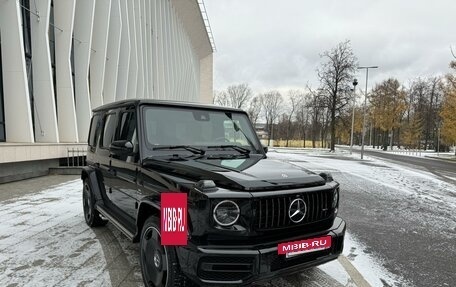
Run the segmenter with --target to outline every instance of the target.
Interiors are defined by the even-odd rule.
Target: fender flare
[[[140,202],[136,219],[136,232],[133,239],[133,242],[139,242],[142,229],[144,223],[148,217],[153,216],[160,217],[160,206],[159,202],[156,202],[148,198],[145,198],[144,200]]]
[[[102,201],[102,187],[100,187],[100,183],[99,178],[95,169],[91,167],[87,166],[86,166],[82,168],[81,175],[81,180],[83,180],[87,179],[89,183],[92,190],[92,192],[96,200],[96,202]]]

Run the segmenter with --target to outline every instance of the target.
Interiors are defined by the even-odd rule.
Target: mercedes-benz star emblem
[[[307,208],[305,203],[303,199],[299,198],[296,198],[290,203],[289,210],[288,214],[290,219],[295,223],[300,223],[305,217]]]

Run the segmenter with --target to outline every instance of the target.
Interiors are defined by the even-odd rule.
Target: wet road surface
[[[395,155],[388,156],[389,160],[394,159],[396,163],[369,159],[362,161],[348,155],[330,154],[322,155],[303,152],[288,154],[278,154],[270,153],[270,157],[278,158],[315,171],[330,171],[335,179],[341,183],[341,203],[339,215],[347,221],[349,233],[355,236],[367,247],[357,253],[373,254],[382,260],[382,266],[397,276],[396,284],[389,283],[380,278],[383,286],[456,286],[456,186],[447,179],[442,178],[434,173],[454,172],[454,164],[427,159],[399,157]]]
[[[105,227],[91,229],[85,223],[82,211],[81,195],[82,185],[77,176],[51,176],[18,182],[0,185],[0,216],[1,220],[0,231],[0,286],[107,286],[143,286],[139,264],[139,253],[138,244],[133,244],[110,223]],[[259,286],[309,286],[313,287],[330,286],[355,286],[349,280],[342,284],[317,267],[296,275],[270,281]],[[326,272],[344,272],[339,263],[336,261],[325,265]],[[45,187],[50,189],[41,192]],[[56,185],[50,188],[48,184]]]

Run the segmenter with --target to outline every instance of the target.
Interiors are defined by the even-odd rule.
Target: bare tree
[[[310,94],[301,93],[296,104],[296,119],[297,127],[299,131],[299,136],[300,138],[303,142],[303,146],[305,149],[306,145],[306,140],[307,130],[309,125],[309,121],[311,113],[310,110],[311,110],[310,99]]]
[[[230,103],[230,106],[234,108],[244,108],[250,99],[252,95],[252,91],[248,85],[248,84],[244,83],[236,85],[232,85],[227,88],[227,92]]]
[[[222,106],[226,106],[226,107],[230,106],[230,103],[229,98],[227,93],[223,91],[214,91],[214,104],[217,105]]]
[[[225,91],[214,92],[214,104],[222,106],[237,108],[241,109],[245,107],[252,96],[252,91],[248,84],[244,83],[242,84],[232,85],[228,86],[227,90]]]
[[[318,134],[323,134],[325,129],[325,115],[327,108],[327,103],[325,98],[319,90],[314,90],[310,87],[306,88],[309,90],[307,107],[308,107],[311,120],[311,132],[312,148],[316,148],[316,143]]]
[[[259,96],[256,96],[250,101],[249,106],[247,112],[254,126],[255,126],[257,122],[262,109],[261,100]]]
[[[260,100],[263,111],[268,129],[268,147],[270,144],[271,137],[273,133],[273,126],[274,122],[280,114],[281,106],[283,102],[283,98],[281,94],[277,91],[270,91],[260,96]]]
[[[328,106],[330,110],[330,127],[331,137],[330,150],[335,151],[335,138],[336,134],[335,130],[336,126],[336,118],[341,110],[348,102],[350,98],[349,96],[350,86],[357,64],[357,59],[354,54],[349,40],[344,42],[340,43],[334,48],[328,51],[325,51],[321,56],[324,61],[317,70],[319,81],[320,79],[321,89],[327,97],[328,102]]]
[[[286,112],[287,119],[286,140],[286,147],[290,146],[289,145],[290,133],[292,123],[292,119],[294,115],[297,105],[302,94],[301,91],[297,90],[291,90],[289,91],[288,92],[288,98],[290,102],[290,106],[288,112],[287,114]]]

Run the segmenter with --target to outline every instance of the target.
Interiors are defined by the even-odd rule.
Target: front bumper
[[[259,281],[267,280],[271,278],[299,272],[306,268],[322,264],[335,259],[342,253],[346,224],[341,218],[337,217],[334,221],[333,226],[328,230],[321,232],[308,234],[304,234],[299,237],[285,238],[279,242],[261,243],[261,247],[251,246],[197,246],[189,242],[188,246],[176,248],[179,262],[182,271],[197,284],[201,286],[244,285]],[[330,249],[322,250],[304,254],[287,259],[284,255],[278,255],[277,247],[278,243],[289,242],[309,238],[320,237],[318,236],[330,235],[332,238],[332,245]]]

